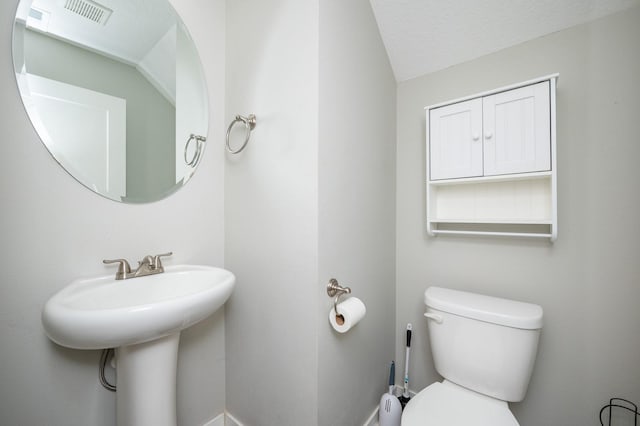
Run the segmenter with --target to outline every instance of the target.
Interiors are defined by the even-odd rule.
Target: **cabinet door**
[[[537,84],[503,92],[483,98],[484,162],[484,172],[485,176],[550,170],[551,161],[550,154],[550,83],[546,81]]]
[[[482,99],[478,98],[429,110],[429,154],[430,176],[431,180],[479,176],[483,176],[482,151]]]

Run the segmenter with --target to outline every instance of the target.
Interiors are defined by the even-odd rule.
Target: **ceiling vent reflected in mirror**
[[[64,8],[83,17],[99,24],[105,25],[112,13],[112,10],[91,0],[66,0]]]
[[[26,22],[27,27],[39,30],[44,32],[48,32],[48,28],[51,14],[49,11],[42,10],[32,7],[29,9],[29,13]]]
[[[209,112],[205,77],[196,47],[183,23],[168,0],[20,0],[17,8],[13,40],[14,66],[17,82],[26,111],[43,143],[59,164],[83,185],[106,198],[127,203],[149,203],[166,197],[178,190],[191,179],[203,157],[201,145],[196,160],[191,160],[197,144],[187,145],[191,134],[207,136]]]

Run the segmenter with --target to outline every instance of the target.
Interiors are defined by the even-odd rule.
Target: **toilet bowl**
[[[433,383],[415,395],[404,408],[401,422],[402,426],[514,426],[520,425],[509,409],[508,402],[523,401],[534,365],[542,322],[542,308],[538,305],[430,286],[425,293],[429,338],[436,371],[445,379],[441,382]]]
[[[445,380],[441,382],[436,382],[421,391],[412,398],[404,409],[401,422],[402,426],[451,426],[455,425],[478,426],[519,426],[518,422],[510,411],[506,402],[466,389]]]

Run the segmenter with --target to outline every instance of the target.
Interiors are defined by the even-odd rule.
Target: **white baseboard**
[[[244,426],[236,419],[228,412],[221,414],[204,425],[202,426]],[[373,412],[365,422],[362,426],[378,426],[378,413],[379,407],[377,406]]]
[[[245,426],[235,418],[228,412],[224,412],[214,418],[202,426]],[[374,410],[363,424],[363,426],[378,426],[378,418],[379,408],[377,405]],[[402,390],[403,389],[398,386],[397,385],[394,391],[397,395],[401,394]],[[410,390],[410,397],[414,397],[416,393]]]
[[[225,413],[221,413],[221,414],[212,419],[203,425],[204,426],[225,426]]]
[[[243,424],[236,419],[228,412],[226,412],[225,415],[225,422],[224,426],[243,426]]]
[[[368,418],[363,425],[364,426],[378,426],[378,417],[379,407],[376,407],[372,413]]]
[[[204,424],[203,426],[244,426],[228,412],[224,412]]]

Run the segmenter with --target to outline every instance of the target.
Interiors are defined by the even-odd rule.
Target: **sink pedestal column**
[[[117,426],[139,426],[143,425],[164,426],[177,426],[176,403],[176,384],[177,354],[180,332],[148,342],[116,348],[116,366],[117,382],[116,400]]]

